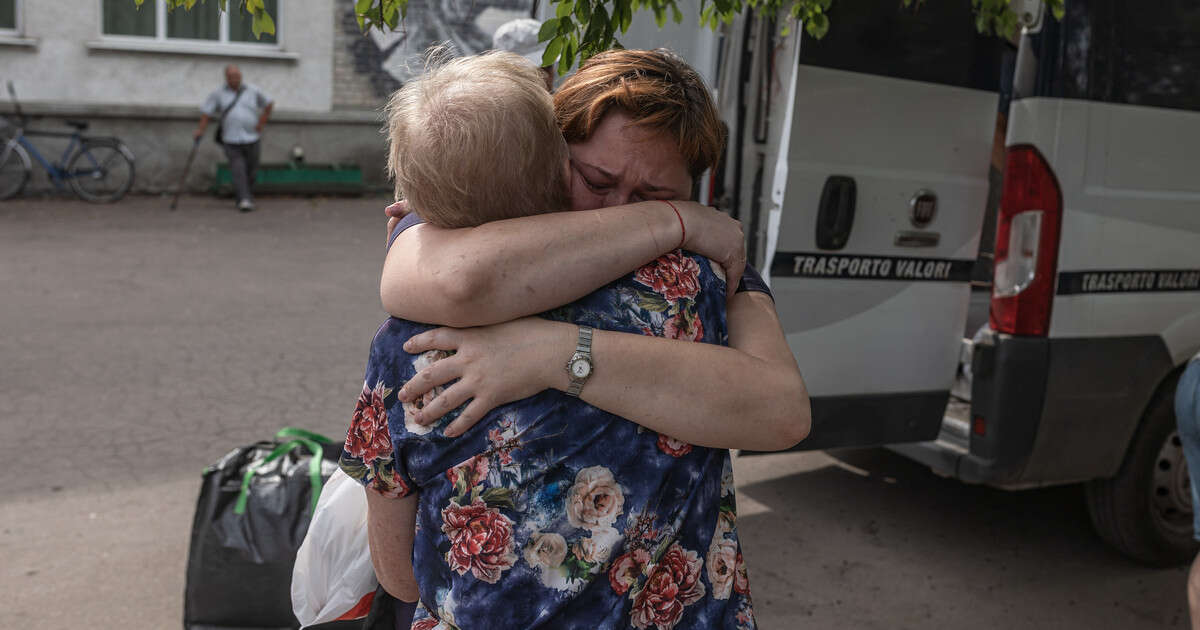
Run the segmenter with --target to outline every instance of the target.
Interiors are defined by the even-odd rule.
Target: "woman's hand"
[[[709,257],[724,269],[727,282],[727,296],[732,297],[739,284],[747,263],[745,245],[745,237],[741,223],[723,212],[695,202],[685,201],[674,201],[674,205],[679,211],[685,227],[682,248]]]
[[[399,390],[398,397],[405,402],[413,401],[434,388],[459,379],[425,405],[415,418],[416,423],[428,425],[470,400],[463,412],[442,432],[449,437],[460,435],[474,425],[495,407],[528,397],[555,386],[566,388],[567,377],[563,366],[575,344],[575,326],[534,316],[488,326],[461,329],[439,328],[416,335],[404,343],[404,350],[413,356],[431,350],[455,351],[452,356],[440,360],[419,372]]]
[[[390,240],[392,231],[402,218],[408,214],[407,204],[405,200],[400,200],[386,207],[383,213],[388,217],[386,238]]]

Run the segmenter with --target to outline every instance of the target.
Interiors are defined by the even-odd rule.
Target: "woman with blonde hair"
[[[571,212],[540,214],[454,229],[439,228],[406,216],[394,234],[380,287],[386,310],[405,319],[454,326],[417,334],[402,344],[407,357],[431,351],[454,352],[415,373],[362,418],[405,407],[390,424],[397,469],[372,472],[422,489],[413,562],[422,598],[413,627],[526,627],[753,628],[748,580],[737,535],[729,448],[776,450],[792,446],[806,435],[810,420],[807,395],[765,286],[752,269],[743,278],[744,243],[740,225],[722,213],[689,201],[697,176],[716,165],[725,138],[709,93],[696,73],[671,52],[613,51],[592,57],[554,96],[555,115],[568,145]],[[575,396],[597,409],[581,413],[559,434],[538,433],[498,407],[535,396],[551,409]],[[727,328],[687,310],[727,279],[731,288],[723,305]],[[468,447],[438,465],[403,468],[421,460],[423,443],[455,437]],[[385,524],[396,497],[370,492],[372,519]],[[548,452],[534,441],[564,437],[577,436]],[[582,326],[569,315],[581,309],[594,315],[594,326]],[[590,463],[571,458],[603,442]],[[703,266],[681,249],[709,257]],[[559,316],[530,317],[555,308]]]

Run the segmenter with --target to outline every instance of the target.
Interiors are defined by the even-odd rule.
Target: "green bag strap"
[[[259,470],[276,459],[285,455],[300,446],[307,448],[312,455],[309,466],[309,476],[312,489],[311,496],[311,514],[315,512],[323,484],[321,469],[321,465],[323,458],[323,448],[319,442],[305,437],[299,437],[280,444],[257,465],[248,469],[244,474],[234,511],[239,515],[244,514],[248,500],[250,484],[253,477]]]
[[[284,427],[275,434],[276,439],[295,438],[304,438],[325,445],[332,445],[334,440],[324,435],[308,430],[295,427]]]

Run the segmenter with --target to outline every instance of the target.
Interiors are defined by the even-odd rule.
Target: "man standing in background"
[[[218,131],[216,139],[223,147],[229,162],[238,210],[245,212],[253,211],[254,205],[251,191],[259,162],[260,148],[259,143],[260,135],[273,109],[273,100],[255,86],[243,83],[241,72],[236,65],[230,64],[225,69],[225,85],[208,96],[202,108],[202,115],[193,136],[197,139],[202,137],[211,119],[217,119]]]

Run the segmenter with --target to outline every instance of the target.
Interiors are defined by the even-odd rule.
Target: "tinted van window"
[[[977,34],[971,3],[963,0],[939,0],[904,9],[897,0],[837,0],[829,10],[830,30],[823,39],[817,40],[805,35],[801,45],[800,64],[971,88],[996,91],[999,83],[1000,56],[1006,44],[999,38]]]
[[[1200,3],[1190,0],[1156,0],[1150,3],[1139,0],[1068,0],[1064,19],[1060,24],[1050,20],[1042,34],[1035,39],[1039,60],[1038,95],[1178,109],[1200,110]]]

